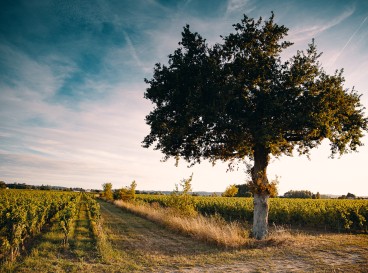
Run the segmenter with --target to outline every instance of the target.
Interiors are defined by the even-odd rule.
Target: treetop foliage
[[[319,146],[324,138],[330,139],[332,155],[354,151],[362,144],[360,139],[368,128],[368,120],[364,116],[364,109],[360,102],[360,95],[353,89],[344,89],[343,70],[337,70],[332,76],[326,73],[319,62],[320,54],[313,40],[304,51],[298,51],[295,56],[285,61],[281,60],[280,53],[293,44],[283,39],[287,36],[288,30],[285,26],[276,24],[273,12],[268,20],[248,18],[245,14],[241,22],[234,25],[235,32],[221,38],[222,42],[209,47],[204,38],[196,32],[191,31],[189,25],[184,27],[179,48],[169,55],[168,65],[155,64],[153,78],[144,80],[149,85],[144,96],[156,105],[145,120],[152,130],[145,138],[143,142],[144,147],[152,146],[165,154],[165,159],[180,157],[193,164],[198,163],[203,159],[228,161],[241,160],[247,157],[253,159],[257,146],[264,155],[271,154],[278,156],[282,154],[291,155],[295,148],[300,154],[309,154],[310,149]]]

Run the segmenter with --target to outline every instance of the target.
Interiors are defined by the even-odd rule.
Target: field
[[[347,231],[368,232],[368,200],[353,200],[321,199],[290,199],[270,198],[269,222],[278,225],[288,225],[299,228],[302,227],[315,228],[340,232],[341,231]],[[252,198],[207,197],[193,197],[190,201],[197,211],[205,215],[212,215],[217,214],[229,221],[244,221],[251,222],[253,215],[253,202]],[[137,196],[137,199],[150,203],[158,203],[164,207],[169,206],[170,200],[170,196],[166,195],[146,195],[142,194]]]
[[[18,199],[31,197],[41,203],[42,195],[47,200],[53,196],[54,201],[58,195],[65,202],[47,216],[44,225],[33,234],[28,236],[18,245],[19,255],[10,262],[10,247],[1,249],[2,260],[1,272],[364,272],[368,266],[368,237],[366,233],[335,233],[317,229],[307,230],[276,226],[272,228],[270,238],[263,241],[249,240],[244,246],[235,248],[219,246],[204,241],[136,215],[102,200],[95,201],[87,194],[54,192],[46,193],[23,191],[12,191],[5,196],[15,195]],[[4,219],[4,211],[10,204],[10,197],[6,203],[2,195],[1,201],[2,224]],[[65,215],[71,215],[67,233],[63,225]],[[2,226],[0,236],[3,241],[8,238]],[[72,214],[60,213],[73,206]],[[22,202],[17,202],[16,206],[21,206]],[[32,207],[28,205],[25,210]],[[43,201],[47,205],[49,201]]]

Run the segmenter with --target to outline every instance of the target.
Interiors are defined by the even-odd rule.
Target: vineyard
[[[283,272],[287,268],[292,272],[361,272],[368,264],[367,212],[368,208],[368,200],[318,200],[270,199],[270,224],[294,226],[301,230],[305,227],[312,227],[323,231],[317,235],[293,233],[292,228],[281,233],[271,233],[269,239],[260,242],[247,236],[244,227],[250,227],[236,222],[252,221],[253,208],[252,199],[248,198],[201,197],[174,195],[161,196],[137,194],[134,201],[126,202],[133,209],[127,209],[122,206],[123,200],[118,200],[113,203],[98,199],[87,193],[52,191],[22,190],[2,190],[0,194],[0,272],[178,272],[193,272]],[[238,228],[242,229],[240,244],[233,247],[229,242],[230,233],[239,232]],[[209,237],[211,232],[228,243],[217,243]],[[187,231],[181,231],[175,224],[187,225]],[[336,233],[324,232],[324,229],[349,232]],[[162,221],[155,220],[154,213],[159,220],[159,211],[163,212]],[[203,222],[200,237],[197,232],[201,227],[196,218]],[[143,209],[142,213],[136,213],[137,208]],[[349,231],[358,232],[362,234],[353,234]]]
[[[21,249],[24,249],[26,241],[41,233],[46,225],[56,225],[63,233],[62,245],[67,245],[76,215],[82,199],[87,205],[93,219],[99,219],[99,207],[95,200],[86,194],[71,192],[51,192],[23,190],[2,190],[0,194],[0,260],[6,260],[12,262],[19,256]]]
[[[270,200],[269,223],[279,225],[289,225],[295,227],[308,227],[326,230],[341,231],[368,232],[368,200],[348,200],[326,199],[285,199],[275,198]],[[229,221],[246,221],[251,223],[253,215],[253,198],[247,198],[211,197],[192,197],[191,201],[197,211],[204,215],[219,215]],[[147,195],[141,194],[137,196],[137,200],[150,203],[157,203],[164,207],[170,206],[170,196],[164,195]]]

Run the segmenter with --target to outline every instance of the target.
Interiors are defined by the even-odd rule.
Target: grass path
[[[188,266],[195,266],[203,263],[207,256],[218,252],[218,250],[206,244],[168,230],[152,222],[124,211],[108,203],[101,202],[101,212],[104,219],[104,228],[107,233],[113,249],[121,256],[118,260],[128,259],[131,263],[131,269],[155,271],[160,267],[165,267],[169,266],[173,269]]]
[[[124,211],[111,204],[101,201],[102,227],[108,243],[103,249],[98,249],[91,229],[85,205],[82,201],[69,247],[65,248],[61,247],[62,235],[55,228],[43,235],[35,245],[31,253],[17,264],[13,272],[162,272],[367,272],[368,264],[368,235],[330,234],[308,235],[290,235],[280,240],[256,243],[252,246],[236,250],[220,248],[197,241],[191,238],[166,229],[152,222]]]
[[[85,202],[81,202],[81,205],[79,210],[78,219],[75,221],[74,232],[72,239],[70,242],[70,250],[71,258],[80,261],[84,261],[88,263],[94,262],[98,258],[98,254],[96,250],[96,242],[93,234],[91,228],[90,220],[89,220],[87,208]]]

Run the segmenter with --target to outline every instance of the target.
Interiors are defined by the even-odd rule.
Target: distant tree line
[[[253,197],[253,195],[250,188],[248,183],[244,183],[246,184],[237,184],[229,185],[226,189],[222,194],[223,197]],[[281,198],[291,198],[312,199],[322,199],[332,198],[328,195],[322,195],[318,192],[314,193],[308,190],[291,190],[287,192],[285,192],[283,196],[278,196]],[[343,195],[337,198],[340,199],[357,199],[356,195],[353,194],[349,192],[347,195]],[[274,193],[274,194],[269,197],[277,197],[277,192]],[[215,194],[211,196],[217,196]]]
[[[282,196],[285,198],[294,198],[311,199],[320,199],[321,197],[320,193],[318,192],[315,194],[310,191],[306,190],[291,190],[287,192]]]
[[[44,185],[42,184],[41,186],[37,185],[29,185],[25,183],[16,183],[18,182],[11,183],[7,183],[3,181],[0,181],[0,189],[4,189],[8,188],[9,189],[18,189],[45,190],[52,190],[71,191],[86,191],[82,188],[78,187],[71,188],[59,186]]]

